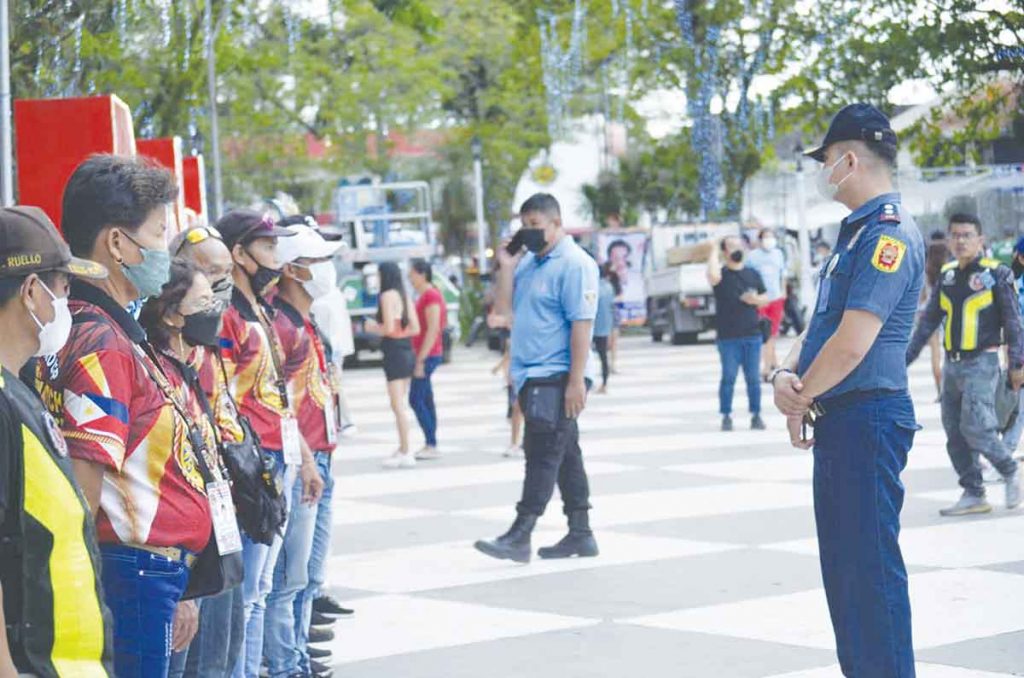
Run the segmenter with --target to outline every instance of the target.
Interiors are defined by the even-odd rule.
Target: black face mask
[[[1016,256],[1011,263],[1011,267],[1015,277],[1020,279],[1024,274],[1024,264],[1020,263],[1020,262]]]
[[[249,275],[250,282],[256,295],[261,295],[265,293],[267,289],[277,284],[282,274],[280,270],[274,269],[258,264],[258,268],[255,274]]]
[[[737,250],[730,253],[729,257],[732,261],[736,263],[740,263],[743,261],[744,255],[742,250]]]
[[[184,324],[182,328],[182,337],[193,346],[217,347],[219,343],[219,335],[223,310],[218,308],[184,316]]]
[[[544,231],[540,229],[525,228],[520,231],[521,235],[521,241],[528,250],[536,254],[543,250],[547,244],[545,237]]]

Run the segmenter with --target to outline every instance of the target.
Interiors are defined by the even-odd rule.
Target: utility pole
[[[8,0],[0,0],[0,200],[3,206],[14,205],[13,179],[13,151],[12,146],[13,140],[11,110],[10,63],[9,25],[9,11]]]
[[[476,216],[478,235],[478,249],[479,271],[482,276],[487,271],[486,240],[486,226],[484,218],[483,182],[482,171],[482,144],[478,136],[474,136],[471,143],[473,158],[476,207]]]
[[[207,26],[206,49],[208,80],[211,155],[213,174],[213,212],[209,220],[212,225],[223,213],[223,194],[221,160],[221,149],[219,141],[219,122],[218,118],[215,49],[215,41],[217,30],[213,20],[212,0],[205,0],[205,22]],[[5,0],[0,1],[6,4]]]
[[[802,146],[799,142],[794,150],[796,167],[795,182],[796,211],[800,260],[800,296],[801,304],[805,311],[810,311],[815,299],[815,294],[811,274],[811,267],[810,242],[806,214],[805,175],[803,169],[804,158]]]

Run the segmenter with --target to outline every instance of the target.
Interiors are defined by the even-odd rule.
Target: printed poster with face
[[[646,319],[646,292],[643,271],[643,264],[647,242],[647,232],[639,230],[607,231],[601,230],[596,235],[597,260],[602,267],[607,266],[618,276],[621,288],[621,294],[617,299],[616,305],[622,324],[635,325],[643,325]]]

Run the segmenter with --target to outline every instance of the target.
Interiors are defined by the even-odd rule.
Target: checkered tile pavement
[[[603,553],[598,559],[537,561],[525,566],[490,560],[472,549],[474,539],[502,534],[512,519],[522,474],[522,462],[501,457],[508,441],[503,384],[488,373],[497,355],[464,349],[435,375],[444,458],[409,470],[382,471],[378,464],[396,445],[380,367],[347,371],[345,388],[361,434],[344,442],[335,463],[335,530],[327,581],[332,593],[356,609],[355,618],[338,623],[332,648],[337,674],[349,678],[588,678],[593,677],[822,678],[839,676],[816,557],[810,481],[811,456],[787,446],[782,421],[764,392],[768,432],[748,431],[743,386],[737,388],[735,433],[718,432],[717,397],[718,359],[712,343],[676,348],[637,337],[624,340],[609,396],[592,396],[580,426],[593,494],[592,521]],[[920,678],[995,678],[1024,674],[1024,514],[1001,510],[1002,488],[991,488],[994,514],[964,519],[940,519],[938,509],[958,497],[925,359],[912,369],[912,385],[922,430],[904,476],[907,492],[902,543],[910,574]],[[534,535],[534,547],[557,541],[565,528],[557,495]]]

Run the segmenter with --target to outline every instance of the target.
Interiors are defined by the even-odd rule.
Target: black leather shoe
[[[310,627],[329,626],[335,623],[337,619],[315,611],[312,611],[311,618]]]
[[[328,628],[320,627],[312,627],[309,632],[308,643],[312,644],[329,642],[334,639],[334,632]]]
[[[333,675],[333,669],[330,667],[317,661],[310,659],[310,675],[316,678],[331,678]]]
[[[583,557],[596,557],[599,553],[598,546],[589,525],[589,518],[588,511],[574,511],[568,515],[569,533],[553,546],[540,548],[537,555],[543,559],[552,559],[569,558],[574,556]]]
[[[342,606],[339,602],[329,595],[323,595],[314,599],[313,608],[313,612],[318,612],[325,615],[332,616],[346,617],[354,614],[353,610]]]
[[[531,556],[531,535],[537,520],[537,516],[525,514],[519,514],[510,529],[503,535],[491,541],[483,540],[477,541],[474,545],[477,550],[491,557],[523,563],[529,563]]]
[[[331,658],[332,654],[330,650],[309,646],[307,649],[307,653],[310,659],[323,660],[327,660]]]

